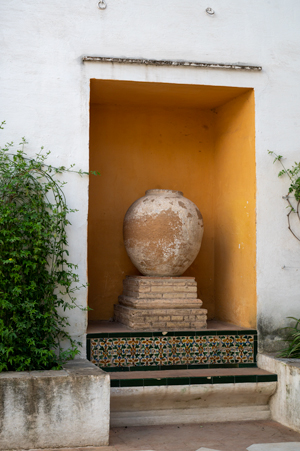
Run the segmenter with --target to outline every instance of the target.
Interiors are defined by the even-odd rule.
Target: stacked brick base
[[[196,330],[206,328],[207,316],[207,310],[201,308],[202,304],[201,300],[197,298],[197,284],[194,277],[158,277],[136,276],[127,276],[123,283],[123,293],[119,298],[119,304],[115,306],[115,320],[135,330],[159,331],[186,330]]]

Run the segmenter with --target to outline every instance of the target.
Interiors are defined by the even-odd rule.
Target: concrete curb
[[[110,376],[85,359],[78,359],[65,364],[62,371],[5,372],[0,374],[0,450],[22,449],[97,446],[108,445],[109,437],[110,391]]]

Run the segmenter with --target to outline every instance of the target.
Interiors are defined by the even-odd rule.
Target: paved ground
[[[291,443],[285,447],[287,451],[296,451],[300,450],[300,434],[273,421],[253,421],[248,422],[206,423],[198,425],[159,426],[118,428],[112,428],[110,436],[110,446],[106,447],[98,447],[76,448],[76,451],[194,451],[205,451],[200,448],[207,448],[211,450],[226,451],[245,451],[250,446],[254,444],[275,444],[265,450],[286,451],[283,447],[274,445],[280,443]],[[263,451],[265,447],[254,448],[253,451]],[[72,451],[69,449],[64,448],[64,451]],[[291,442],[296,443],[293,447]]]
[[[201,425],[193,425],[150,427],[112,428],[111,433],[110,447],[106,451],[139,451],[143,450],[164,451],[195,451],[202,447],[223,451],[245,451],[251,444],[267,443],[300,442],[300,434],[297,433],[275,422],[269,421],[255,421],[253,422],[205,423]]]

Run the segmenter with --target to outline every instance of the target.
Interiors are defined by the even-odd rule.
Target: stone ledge
[[[176,308],[177,309],[170,308],[140,309],[136,309],[128,307],[121,305],[115,304],[115,310],[124,313],[122,314],[130,315],[130,317],[138,319],[139,318],[141,319],[154,317],[162,315],[180,315],[194,319],[201,317],[201,321],[207,314],[207,310],[200,308],[180,308],[182,309]]]
[[[255,71],[261,71],[262,67],[257,65],[234,63],[225,64],[223,63],[214,63],[193,61],[177,60],[161,60],[151,59],[129,58],[110,57],[94,56],[83,56],[82,59],[83,62],[93,62],[110,63],[147,65],[162,66],[182,66],[187,67],[189,66],[202,68],[225,69]]]
[[[278,358],[275,353],[269,354],[259,354],[258,355],[258,366],[263,369],[278,374],[278,388],[270,402],[271,415],[274,420],[300,433],[300,406],[299,402],[300,396],[300,359]]]
[[[85,359],[78,359],[65,364],[62,371],[4,372],[0,374],[0,398],[1,402],[0,419],[2,426],[0,433],[0,449],[11,450],[26,449],[95,446],[103,446],[108,444],[109,437],[110,393],[110,380],[109,375]]]
[[[155,281],[167,281],[165,280],[179,281],[179,279],[190,281],[196,280],[195,279],[195,277],[187,276],[164,276],[158,277],[160,276],[139,276],[133,275],[135,276],[126,275],[126,279],[128,279],[135,278],[133,279],[148,281],[148,280]]]
[[[155,309],[187,309],[191,308],[193,309],[202,307],[203,302],[199,299],[153,299],[149,300],[145,299],[136,299],[138,298],[122,295],[118,299],[120,304],[124,306],[139,309],[146,309],[150,310]]]

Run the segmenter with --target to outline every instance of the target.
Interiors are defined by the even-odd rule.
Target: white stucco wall
[[[96,78],[237,86],[255,88],[256,106],[257,213],[257,283],[259,328],[267,335],[265,342],[271,350],[276,344],[276,329],[285,325],[287,316],[299,316],[299,296],[300,282],[297,271],[300,267],[299,244],[286,229],[286,203],[280,198],[287,190],[287,180],[277,180],[278,167],[273,166],[267,149],[284,153],[288,164],[299,159],[299,131],[300,105],[298,99],[300,67],[300,4],[298,0],[249,0],[245,3],[238,0],[190,0],[184,3],[178,0],[107,0],[107,10],[98,10],[96,0],[75,0],[64,2],[57,0],[7,0],[0,3],[1,68],[0,105],[0,119],[6,120],[7,125],[0,135],[0,143],[13,140],[17,142],[24,135],[29,142],[27,150],[30,155],[43,145],[52,152],[50,160],[54,164],[75,164],[84,170],[88,170],[89,94],[89,78]],[[66,194],[70,207],[80,209],[71,219],[73,225],[70,231],[70,260],[79,264],[78,272],[82,282],[86,282],[87,272],[86,258],[88,195],[88,179],[74,175],[67,177]],[[138,57],[162,59],[179,59],[225,63],[241,62],[262,65],[263,72],[254,72],[191,68],[130,66],[105,63],[81,63],[82,55]],[[83,337],[86,329],[86,314],[74,309],[70,315],[72,335]],[[82,289],[77,302],[86,306],[87,291]],[[216,10],[213,18],[204,12],[208,6]]]

